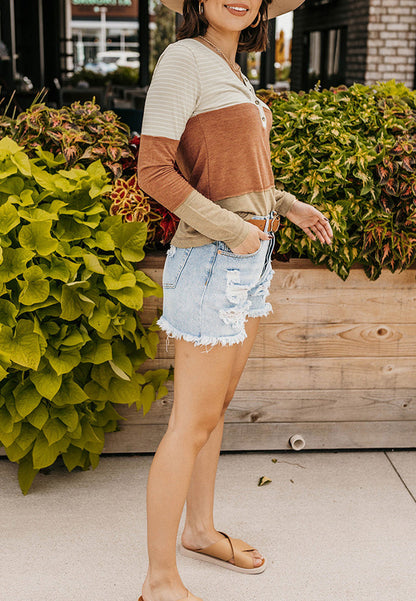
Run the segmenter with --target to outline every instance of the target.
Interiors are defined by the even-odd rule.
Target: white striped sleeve
[[[186,126],[187,121],[191,117],[200,98],[200,81],[197,66],[192,52],[187,46],[176,43],[168,46],[160,56],[154,70],[152,79],[147,93],[141,133],[145,135],[158,136],[179,140]]]

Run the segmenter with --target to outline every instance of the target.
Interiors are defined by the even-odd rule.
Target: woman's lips
[[[248,11],[248,7],[245,5],[239,4],[235,4],[225,5],[226,9],[232,14],[236,16],[244,16],[246,15]],[[243,9],[245,10],[240,10]]]

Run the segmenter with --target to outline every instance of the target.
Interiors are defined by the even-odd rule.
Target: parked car
[[[119,67],[126,67],[139,68],[140,61],[139,60],[139,53],[131,51],[107,51],[98,53],[95,61],[85,64],[83,68],[105,74],[114,71]]]

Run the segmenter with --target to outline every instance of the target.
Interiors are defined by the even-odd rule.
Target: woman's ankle
[[[146,601],[161,600],[167,599],[165,600],[169,601],[172,599],[178,599],[186,596],[187,590],[178,574],[175,575],[171,574],[170,575],[162,574],[164,575],[158,574],[151,576],[147,575],[142,588],[142,595]]]

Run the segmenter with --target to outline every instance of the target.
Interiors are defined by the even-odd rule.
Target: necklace
[[[233,64],[219,48],[205,36],[196,36],[204,40],[209,43],[216,52],[224,58],[229,65],[233,71],[239,78],[244,83],[243,77],[242,76],[241,67],[237,64]]]

